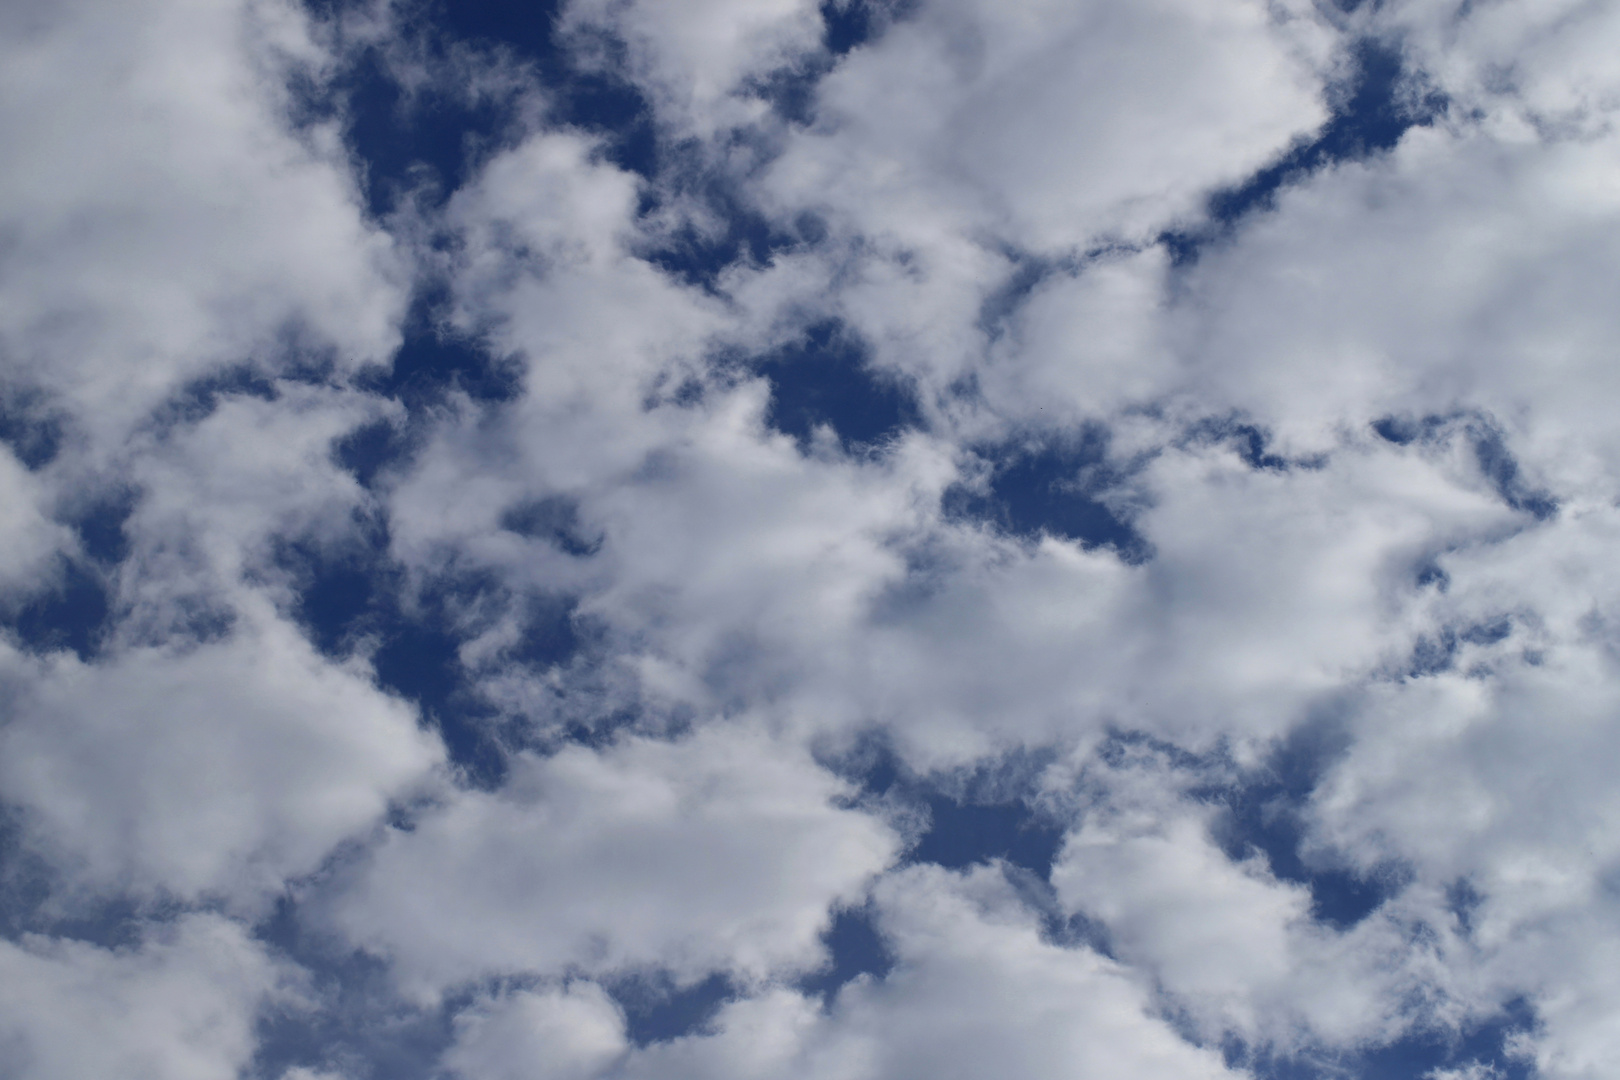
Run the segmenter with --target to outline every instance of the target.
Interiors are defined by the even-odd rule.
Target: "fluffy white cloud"
[[[251,911],[278,894],[285,880],[313,872],[336,844],[371,827],[393,797],[408,795],[427,781],[443,755],[437,739],[418,729],[414,709],[377,691],[363,666],[335,667],[319,657],[295,629],[262,610],[223,641],[172,647],[136,647],[89,665],[64,652],[34,659],[7,649],[0,659],[9,714],[0,734],[0,795],[23,811],[31,841],[65,873],[70,890],[125,891],[144,898],[219,897]]]
[[[1324,1044],[1340,1048],[1385,1044],[1404,1033],[1475,1020],[1498,1007],[1465,972],[1468,950],[1451,921],[1410,896],[1395,897],[1346,930],[1314,920],[1310,892],[1304,885],[1278,880],[1258,850],[1236,863],[1213,840],[1217,806],[1189,798],[1185,790],[1206,777],[1179,773],[1151,754],[1138,754],[1119,767],[1087,775],[1096,788],[1078,827],[1070,834],[1053,870],[1052,882],[1062,906],[1102,925],[1121,960],[1147,970],[1185,1018],[1209,1041],[1237,1035],[1250,1045],[1265,1045],[1286,1054]]]
[[[456,1042],[444,1056],[443,1063],[455,1076],[468,1080],[587,1080],[601,1075],[627,1052],[623,1015],[612,1000],[596,983],[576,982],[552,992],[518,991],[504,998],[485,1001],[461,1013],[455,1020]]]
[[[896,969],[880,983],[864,978],[845,987],[826,1013],[792,992],[778,991],[727,1006],[714,1020],[715,1034],[680,1039],[639,1052],[612,1076],[716,1077],[789,1076],[834,1080],[929,1077],[976,1078],[1010,1073],[1038,1079],[1082,1075],[1099,1078],[1234,1077],[1215,1052],[1190,1046],[1165,1021],[1153,1015],[1150,993],[1129,972],[1086,948],[1065,948],[1042,940],[1037,917],[997,867],[984,867],[962,875],[921,867],[886,878],[875,890],[876,909],[897,953]]]
[[[11,6],[0,19],[0,135],[12,164],[0,182],[5,247],[0,259],[0,333],[5,377],[67,401],[77,433],[116,442],[175,386],[223,364],[278,366],[291,345],[331,354],[340,366],[384,358],[397,339],[394,322],[402,304],[391,239],[362,221],[355,187],[332,127],[292,131],[293,100],[285,82],[294,67],[319,74],[323,58],[298,7],[282,0],[245,3],[175,0],[114,3],[76,0],[63,4]]]
[[[1529,1044],[1547,1077],[1596,1077],[1612,1048],[1612,1037],[1596,1015],[1615,1000],[1608,941],[1620,912],[1613,897],[1616,803],[1603,764],[1615,753],[1613,609],[1616,593],[1607,553],[1616,523],[1612,509],[1593,509],[1498,544],[1446,558],[1454,579],[1449,595],[1436,601],[1446,622],[1462,627],[1497,618],[1501,636],[1461,643],[1452,670],[1371,688],[1353,713],[1354,742],[1317,788],[1310,814],[1316,840],[1364,865],[1396,859],[1415,875],[1414,891],[1427,890],[1439,918],[1456,918],[1471,946],[1473,978],[1501,999],[1525,993],[1536,1006],[1545,1026]]]
[[[613,34],[627,45],[631,57],[630,74],[641,82],[664,119],[707,136],[724,126],[745,124],[761,117],[766,107],[758,97],[756,83],[781,68],[790,71],[804,66],[820,49],[823,27],[817,4],[807,0],[701,0],[676,6],[652,2],[615,3],[610,0],[576,0],[564,9],[563,27],[581,36],[588,52],[589,32]]]
[[[1608,44],[1620,28],[1620,17],[1606,5],[1567,0],[1533,6],[1453,4],[1442,0],[1412,0],[1387,6],[1374,15],[1374,24],[1400,32],[1420,71],[1467,106],[1529,121],[1548,136],[1608,134],[1609,117],[1620,105],[1620,66]]]
[[[1082,1074],[1099,1077],[1221,1077],[1231,1075],[1215,1051],[1190,1047],[1153,1009],[1149,991],[1130,972],[1086,948],[1063,948],[1041,939],[1037,916],[997,868],[985,867],[958,876],[926,866],[891,878],[876,890],[881,925],[892,937],[898,958],[896,970],[882,983],[854,984],[839,997],[838,1011],[853,1053],[870,1056],[866,1076],[985,1076],[1006,1069],[1031,1077]]]
[[[1339,431],[1392,412],[1446,413],[1470,407],[1490,410],[1568,483],[1610,483],[1599,470],[1613,470],[1612,430],[1601,406],[1613,375],[1606,348],[1614,333],[1612,306],[1600,301],[1595,284],[1610,273],[1620,206],[1607,183],[1620,144],[1611,139],[1543,142],[1525,133],[1503,136],[1470,127],[1412,130],[1388,159],[1340,167],[1280,196],[1277,209],[1248,226],[1239,242],[1205,259],[1186,284],[1191,296],[1178,314],[1184,351],[1194,366],[1189,388],[1210,406],[1243,409],[1276,430],[1286,445],[1306,452],[1333,443]]]
[[[989,226],[1019,246],[1047,250],[1087,244],[1115,232],[1133,239],[1194,208],[1193,200],[1214,186],[1237,179],[1323,120],[1316,54],[1327,44],[1308,7],[1242,3],[1119,5],[1105,3],[998,5],[965,2],[925,4],[871,47],[856,53],[820,87],[818,123],[776,168],[777,183],[812,204],[831,195],[856,215],[863,232],[877,233],[890,203],[929,193],[964,207],[970,227]]]
[[[0,448],[0,502],[7,509],[0,521],[0,588],[8,592],[36,581],[49,557],[55,552],[72,547],[72,539],[68,531],[48,518],[47,490],[37,477],[27,471],[8,448]]]
[[[151,930],[139,945],[113,950],[82,943],[26,936],[21,942],[0,942],[0,1071],[17,1080],[74,1080],[90,1076],[116,1076],[139,1080],[212,1080],[241,1073],[255,1048],[254,1019],[262,1002],[290,989],[287,973],[235,924],[214,916],[192,914],[165,928]]]
[[[1126,969],[1085,948],[1065,948],[1042,940],[1037,916],[998,867],[983,867],[962,875],[921,867],[886,877],[874,891],[875,910],[896,954],[896,970],[879,983],[866,976],[846,986],[826,1008],[788,989],[772,988],[723,1006],[706,1031],[637,1049],[627,1046],[618,1009],[590,984],[574,984],[562,992],[523,992],[475,1006],[457,1020],[458,1039],[443,1062],[465,1080],[549,1080],[553,1077],[684,1078],[802,1077],[808,1080],[993,1076],[1009,1070],[1036,1080],[1082,1074],[1100,1078],[1235,1077],[1214,1051],[1192,1048],[1153,1009],[1151,994]]]
[[[344,876],[326,917],[356,942],[392,958],[403,981],[422,995],[493,973],[605,972],[646,967],[665,968],[687,981],[719,968],[753,980],[782,969],[808,969],[821,961],[819,938],[834,903],[854,899],[895,854],[898,842],[891,828],[866,813],[836,805],[852,792],[796,746],[742,723],[714,723],[676,741],[628,738],[601,752],[573,746],[548,758],[516,757],[511,778],[499,792],[458,792],[405,830],[395,830]]]

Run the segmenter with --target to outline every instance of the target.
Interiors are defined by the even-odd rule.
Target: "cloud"
[[[1101,927],[1119,960],[1144,969],[1207,1042],[1237,1038],[1287,1056],[1324,1045],[1341,1049],[1390,1043],[1403,1034],[1491,1013],[1496,1003],[1471,996],[1472,986],[1454,984],[1447,969],[1468,951],[1445,918],[1423,921],[1430,913],[1391,898],[1349,928],[1332,927],[1316,916],[1310,887],[1276,877],[1263,852],[1252,847],[1235,858],[1218,844],[1220,801],[1188,797],[1210,778],[1178,771],[1153,754],[1127,756],[1116,768],[1086,773],[1092,794],[1078,828],[1070,833],[1053,870],[1052,883],[1061,906]]]
[[[419,730],[411,708],[376,691],[364,668],[330,666],[288,625],[260,611],[256,626],[241,626],[224,640],[176,648],[138,647],[92,665],[63,652],[35,658],[8,649],[0,659],[11,714],[0,732],[0,793],[23,811],[29,838],[64,875],[69,891],[187,900],[218,898],[243,911],[261,910],[292,879],[315,871],[335,845],[372,827],[395,797],[408,796],[427,782],[443,754],[435,739]]]
[[[577,982],[555,992],[520,991],[502,999],[492,1000],[461,1013],[456,1020],[457,1041],[442,1059],[452,1074],[469,1080],[584,1080],[601,1075],[627,1051],[622,1013],[612,1000],[594,983]]]
[[[1614,327],[1616,24],[1601,6],[1211,2],[569,3],[543,29],[421,5],[77,1],[0,13],[0,187],[0,617],[0,784],[10,845],[0,852],[0,1062],[20,1076],[261,1074],[295,1080],[371,1074],[390,1039],[425,1077],[578,1077],[1232,1076],[1399,1059],[1439,1080],[1596,1078],[1614,1057],[1616,675]],[[1052,869],[926,861],[989,843],[918,843],[925,804],[971,789],[1062,845]],[[714,1006],[673,1034],[636,1012],[635,986]],[[303,984],[306,1045],[255,1018]],[[888,965],[840,956],[839,919],[870,925]],[[418,159],[445,190],[410,189]]]
[[[708,136],[721,126],[745,124],[760,117],[766,105],[754,95],[755,85],[778,70],[806,65],[820,51],[823,26],[818,6],[805,0],[769,0],[765,3],[730,0],[703,0],[674,9],[657,3],[611,3],[604,0],[583,0],[566,6],[561,27],[590,43],[594,34],[608,34],[625,42],[630,57],[629,72],[648,92],[662,117],[680,129]]]
[[[918,868],[890,877],[875,892],[881,923],[896,948],[897,968],[882,982],[863,980],[847,985],[826,1015],[792,992],[779,991],[730,1005],[714,1019],[714,1032],[640,1050],[611,1076],[736,1077],[770,1074],[861,1080],[878,1077],[983,1076],[1009,1070],[1034,1078],[1074,1075],[1076,1069],[1094,1077],[1234,1077],[1216,1053],[1187,1045],[1163,1020],[1149,1015],[1149,994],[1122,969],[1087,949],[1066,949],[1042,940],[1034,917],[998,868],[987,867],[959,875],[933,868]]]
[[[0,450],[0,500],[7,508],[7,513],[0,522],[0,587],[10,593],[46,575],[46,563],[52,554],[72,547],[72,537],[60,525],[50,520],[46,488],[27,471],[7,447]]]
[[[508,785],[499,793],[461,792],[419,817],[408,831],[394,830],[343,877],[326,917],[352,940],[393,960],[403,984],[424,996],[495,973],[552,975],[662,969],[687,984],[718,968],[750,981],[816,966],[823,959],[819,939],[832,904],[859,899],[868,881],[894,858],[898,841],[890,828],[867,814],[836,805],[852,792],[792,744],[777,741],[750,724],[711,724],[675,741],[630,738],[600,751],[575,746],[547,758],[519,757]]]
[[[16,1080],[63,1080],[86,1076],[160,1076],[183,1080],[201,1080],[238,1073],[250,1061],[255,1045],[253,1021],[260,1004],[291,989],[283,968],[235,925],[212,915],[192,915],[148,936],[137,945],[115,950],[36,937],[0,944],[0,1066]]]
[[[361,218],[345,152],[330,126],[294,130],[288,79],[296,70],[320,73],[324,58],[300,10],[290,3],[217,4],[172,0],[122,4],[76,2],[17,10],[6,17],[0,80],[8,154],[17,164],[0,183],[6,236],[0,326],[7,380],[41,390],[71,410],[75,434],[110,452],[149,410],[182,385],[220,366],[253,362],[272,369],[300,360],[292,341],[343,366],[384,359],[397,342],[396,321],[402,302],[393,240]]]

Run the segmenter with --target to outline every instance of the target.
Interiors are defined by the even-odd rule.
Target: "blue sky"
[[[1433,0],[570,0],[64,0],[0,13],[0,1075],[271,1080],[1057,1080],[1599,1080],[1620,1054],[1620,811],[1610,765],[1620,754],[1620,428],[1614,423],[1620,16],[1604,5]]]

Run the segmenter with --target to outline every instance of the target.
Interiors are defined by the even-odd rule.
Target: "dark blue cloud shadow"
[[[1025,751],[966,773],[935,776],[918,775],[907,769],[881,734],[874,734],[840,759],[823,762],[825,766],[856,784],[866,796],[898,800],[925,816],[928,824],[904,859],[908,863],[929,862],[954,870],[999,859],[1047,880],[1065,831],[1063,825],[1038,810],[1029,800],[1035,790],[1035,777],[1051,759],[1050,751]]]
[[[483,159],[522,134],[526,83],[543,91],[551,122],[582,129],[603,138],[606,158],[622,168],[652,177],[657,163],[657,140],[648,103],[632,84],[613,73],[624,65],[580,67],[556,33],[557,0],[480,0],[476,3],[420,0],[399,7],[402,42],[416,61],[439,73],[424,84],[405,87],[378,46],[364,43],[347,50],[348,66],[332,83],[299,85],[300,121],[343,119],[348,144],[359,160],[369,211],[379,217],[394,211],[407,193],[427,194],[430,204],[440,204],[465,182]],[[458,78],[458,62],[470,53],[490,64],[504,57],[517,77],[502,88],[471,94]],[[315,17],[330,20],[345,10],[361,6],[362,0],[304,0]]]
[[[642,253],[646,260],[682,282],[719,296],[721,274],[739,263],[757,267],[766,266],[777,253],[799,249],[825,238],[825,225],[813,215],[802,215],[790,226],[781,226],[751,204],[735,178],[716,170],[709,162],[707,150],[694,143],[667,147],[663,155],[667,164],[659,179],[671,195],[691,200],[703,208],[705,223],[702,227],[688,220],[666,232],[654,246]],[[643,210],[649,212],[665,204],[649,192]]]
[[[453,1017],[470,1002],[471,992],[452,993],[439,1007],[424,1008],[399,1000],[387,960],[344,948],[326,934],[310,931],[295,900],[283,896],[269,916],[255,928],[255,936],[300,966],[309,981],[304,992],[310,1003],[282,1002],[265,1009],[257,1019],[255,1055],[245,1075],[256,1080],[280,1080],[289,1069],[300,1066],[316,1070],[331,1070],[355,1080],[434,1080],[444,1075],[438,1060],[454,1040]]]
[[[1293,469],[1321,469],[1327,462],[1326,454],[1300,458],[1288,458],[1271,451],[1272,433],[1257,425],[1246,422],[1237,416],[1206,418],[1193,426],[1187,437],[1190,442],[1197,444],[1224,444],[1232,448],[1250,468],[1259,471],[1287,472]]]
[[[124,527],[136,507],[137,494],[127,488],[107,493],[88,501],[68,520],[79,538],[84,553],[99,566],[110,568],[122,563],[129,555],[129,538]]]
[[[934,863],[952,870],[999,859],[1029,870],[1043,880],[1050,877],[1051,868],[1064,837],[1064,827],[1044,818],[1025,803],[979,804],[934,792],[925,797],[931,825],[908,857],[910,861]]]
[[[595,554],[600,550],[604,537],[585,526],[580,520],[577,501],[564,496],[554,495],[521,502],[507,509],[500,519],[501,528],[526,538],[546,542],[567,554],[577,557],[585,557]]]
[[[403,342],[387,367],[370,369],[358,381],[363,388],[398,400],[414,414],[443,400],[448,391],[459,391],[476,402],[491,405],[512,401],[521,393],[523,368],[518,358],[494,356],[484,340],[449,326],[448,314],[453,301],[442,282],[424,282],[414,293],[402,330]]]
[[[0,939],[15,941],[24,933],[37,933],[45,930],[48,920],[41,918],[41,909],[54,893],[57,882],[50,866],[28,843],[22,811],[0,802]]]
[[[1513,617],[1503,614],[1491,619],[1459,626],[1446,625],[1433,636],[1420,635],[1415,643],[1405,677],[1418,678],[1452,670],[1457,653],[1464,644],[1486,646],[1496,644],[1511,636],[1514,626]]]

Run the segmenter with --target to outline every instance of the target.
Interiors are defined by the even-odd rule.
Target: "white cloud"
[[[1218,805],[1189,797],[1186,790],[1208,778],[1178,773],[1150,754],[1138,754],[1118,768],[1087,770],[1088,783],[1097,786],[1054,866],[1052,882],[1063,908],[1101,924],[1121,961],[1146,970],[1203,1037],[1214,1042],[1230,1035],[1289,1055],[1325,1044],[1338,1048],[1385,1044],[1402,1034],[1489,1015],[1497,1002],[1475,999],[1445,971],[1468,953],[1445,920],[1425,921],[1426,912],[1396,897],[1347,930],[1314,920],[1310,891],[1303,885],[1277,879],[1258,850],[1236,863],[1213,842]]]
[[[73,542],[68,531],[48,518],[47,490],[38,478],[27,471],[8,447],[0,447],[0,504],[7,508],[0,520],[0,588],[8,593],[34,583],[42,576],[47,561],[56,551],[71,550]]]
[[[1424,1076],[1424,1080],[1497,1080],[1500,1074],[1493,1065],[1475,1063],[1458,1068],[1439,1068],[1432,1070]]]
[[[255,1046],[254,1021],[259,1005],[288,986],[286,972],[236,925],[213,915],[190,915],[165,928],[151,930],[139,945],[113,950],[78,942],[26,937],[20,943],[0,942],[0,1070],[15,1080],[81,1080],[85,1077],[127,1077],[133,1080],[208,1080],[237,1075],[248,1064]]]
[[[831,1080],[862,1080],[1016,1075],[1034,1080],[1081,1075],[1103,1080],[1234,1077],[1214,1051],[1191,1047],[1163,1020],[1151,1015],[1151,994],[1124,969],[1087,949],[1062,947],[1042,941],[1036,918],[997,868],[985,867],[960,875],[921,866],[886,878],[874,891],[880,920],[897,953],[896,969],[883,981],[860,980],[846,986],[826,1014],[793,992],[778,991],[727,1006],[714,1020],[715,1033],[653,1046],[633,1056],[615,1076],[711,1077],[790,1076]]]
[[[744,124],[761,116],[765,105],[755,98],[751,84],[778,69],[800,68],[820,50],[823,27],[817,4],[804,0],[700,0],[675,6],[653,2],[614,3],[609,0],[575,0],[565,8],[562,26],[578,35],[584,30],[607,31],[624,41],[630,51],[630,72],[642,83],[664,120],[708,136],[724,125]]]
[[[1613,171],[1615,140],[1543,143],[1533,138],[1440,127],[1411,131],[1387,160],[1338,167],[1281,196],[1276,211],[1256,219],[1231,247],[1206,257],[1188,283],[1181,351],[1195,364],[1189,388],[1207,406],[1243,409],[1276,430],[1286,445],[1304,451],[1332,444],[1340,427],[1360,427],[1386,412],[1446,413],[1471,406],[1492,412],[1569,483],[1609,483],[1593,470],[1612,468],[1614,449],[1606,414],[1596,406],[1613,376],[1607,358],[1614,313],[1593,290],[1610,270],[1617,217],[1614,191],[1599,179]]]
[[[289,334],[317,352],[330,349],[340,367],[384,358],[397,339],[394,322],[402,303],[390,238],[362,221],[344,153],[329,126],[294,134],[286,79],[291,65],[320,58],[294,5],[276,0],[235,3],[171,0],[114,3],[74,2],[11,9],[0,37],[0,134],[12,165],[0,182],[5,235],[0,330],[7,379],[37,385],[68,402],[77,431],[116,445],[132,424],[181,384],[221,365],[250,362],[277,367]]]
[[[546,759],[518,756],[509,783],[498,793],[461,792],[422,816],[409,831],[394,831],[344,877],[327,917],[353,941],[392,958],[404,985],[423,995],[492,973],[606,972],[647,967],[665,968],[687,981],[719,968],[754,980],[779,970],[804,970],[821,962],[820,936],[835,902],[855,899],[894,855],[898,843],[890,828],[867,814],[835,805],[850,790],[796,747],[742,723],[712,723],[675,742],[630,737],[601,752],[574,745]]]
[[[1551,136],[1608,134],[1612,115],[1620,105],[1620,66],[1608,44],[1620,28],[1620,17],[1607,5],[1565,0],[1532,6],[1501,4],[1465,5],[1436,0],[1407,0],[1378,12],[1373,24],[1399,30],[1419,67],[1462,105],[1529,122]]]
[[[462,1080],[589,1080],[602,1074],[628,1051],[621,1010],[597,984],[577,981],[561,989],[548,992],[522,991],[480,1003],[456,1017],[456,1042],[442,1059],[444,1066]]]
[[[896,971],[881,984],[854,984],[840,997],[839,1010],[847,1038],[873,1056],[873,1076],[991,1075],[1006,1071],[1032,1077],[1082,1074],[1098,1077],[1219,1077],[1231,1075],[1214,1051],[1190,1047],[1165,1021],[1149,1014],[1153,1006],[1146,988],[1125,970],[1087,948],[1066,949],[1041,940],[1035,916],[996,868],[983,868],[955,876],[934,868],[920,868],[890,879],[876,891],[883,927],[892,937],[898,958]]]
[[[1218,4],[981,4],[966,0],[923,4],[869,47],[856,51],[818,87],[817,125],[793,141],[769,183],[779,197],[849,217],[857,233],[916,243],[940,223],[991,232],[1018,246],[1050,251],[1091,243],[1112,233],[1136,239],[1195,209],[1195,199],[1213,186],[1236,180],[1321,122],[1319,63],[1330,40],[1305,5]]]
[[[1534,1003],[1543,1026],[1525,1045],[1546,1077],[1598,1077],[1614,1049],[1609,1026],[1601,1021],[1620,991],[1612,976],[1612,932],[1620,913],[1612,889],[1618,805],[1603,763],[1613,757],[1614,661],[1610,616],[1615,594],[1607,554],[1614,525],[1613,510],[1593,510],[1489,548],[1450,557],[1454,583],[1444,607],[1453,623],[1464,625],[1489,613],[1509,614],[1512,632],[1498,642],[1463,645],[1453,670],[1373,688],[1353,715],[1355,741],[1317,789],[1310,816],[1318,841],[1365,864],[1394,858],[1412,870],[1416,890],[1426,889],[1437,920],[1457,919],[1470,944],[1469,961],[1454,966],[1486,995],[1502,1002],[1522,993]],[[1457,887],[1466,885],[1456,914]]]
[[[158,898],[218,897],[252,911],[280,892],[286,879],[315,871],[334,845],[372,827],[393,797],[408,795],[427,781],[443,754],[435,738],[419,730],[413,709],[376,691],[363,667],[338,668],[322,660],[293,628],[261,609],[222,641],[167,648],[136,646],[92,665],[62,653],[32,659],[8,650],[0,660],[10,714],[0,732],[0,795],[23,811],[32,841],[64,872],[70,889]]]

